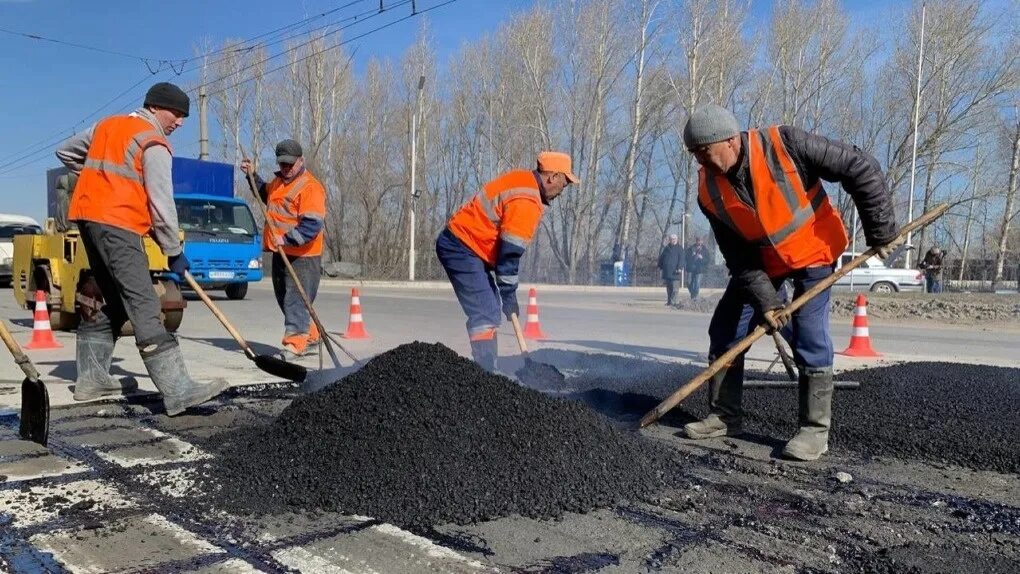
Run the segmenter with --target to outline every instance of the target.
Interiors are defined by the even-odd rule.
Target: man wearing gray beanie
[[[860,215],[868,246],[877,247],[879,257],[887,258],[899,242],[893,207],[884,176],[875,158],[854,146],[783,125],[743,131],[731,111],[716,105],[705,105],[693,111],[683,131],[684,143],[699,163],[698,204],[710,223],[731,276],[709,326],[711,361],[718,357],[747,335],[756,324],[764,323],[773,331],[787,327],[799,372],[799,431],[784,447],[783,456],[798,460],[815,460],[827,451],[831,415],[833,347],[829,331],[829,291],[825,290],[792,314],[785,310],[776,290],[786,279],[793,283],[795,299],[833,273],[834,265],[849,242],[841,218],[822,185],[822,180],[839,183],[851,197]],[[710,380],[710,416],[685,426],[686,435],[695,440],[741,433],[743,411],[741,406],[744,358],[742,354]]]
[[[177,86],[163,81],[150,87],[141,106],[130,114],[110,116],[64,142],[56,152],[58,158],[77,178],[68,209],[68,220],[76,222],[99,297],[89,297],[80,307],[81,320],[76,335],[76,358],[77,374],[73,398],[81,402],[131,391],[138,385],[131,380],[117,381],[110,374],[115,344],[130,317],[135,343],[150,378],[163,397],[166,413],[173,417],[220,394],[228,385],[222,380],[201,384],[190,377],[177,338],[166,330],[161,317],[161,303],[153,286],[149,258],[143,245],[143,238],[150,235],[166,258],[168,275],[180,282],[191,266],[182,250],[172,184],[170,134],[182,125],[190,110],[190,98]]]

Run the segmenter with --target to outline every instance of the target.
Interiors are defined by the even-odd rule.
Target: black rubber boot
[[[153,382],[162,395],[166,411],[169,416],[175,416],[182,413],[189,408],[202,404],[223,392],[228,386],[224,380],[218,379],[206,384],[195,382],[189,375],[180,348],[175,340],[154,345],[152,350],[143,349],[141,353],[144,364]]]
[[[470,341],[473,360],[488,372],[495,372],[497,367],[498,345],[496,336],[492,336],[494,338],[487,340]]]
[[[828,438],[831,421],[831,404],[833,392],[833,376],[831,368],[815,369],[801,367],[799,382],[799,431],[786,445],[783,451],[784,456],[795,460],[806,461],[816,460],[828,451]]]
[[[115,339],[108,325],[94,324],[90,325],[83,322],[76,335],[76,360],[77,374],[73,399],[77,401],[88,401],[107,396],[124,394],[133,391],[137,388],[137,382],[129,379],[122,382],[112,377],[109,372],[112,364],[112,357],[115,345]]]
[[[685,425],[684,429],[686,434],[689,438],[698,440],[723,436],[733,436],[741,433],[743,413],[741,405],[744,364],[744,358],[742,354],[730,367],[722,369],[713,376],[709,383],[711,414],[702,420]],[[710,361],[715,359],[710,357]]]

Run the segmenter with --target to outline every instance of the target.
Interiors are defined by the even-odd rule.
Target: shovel
[[[749,348],[756,341],[768,332],[768,327],[759,324],[753,331],[710,364],[707,369],[669,396],[641,419],[639,426],[643,428],[655,422],[705,383],[716,373],[728,365],[738,356]],[[783,313],[792,314],[815,296],[831,287],[839,279],[877,253],[876,248],[872,248],[855,258],[805,292],[784,309]],[[947,211],[950,205],[942,202],[920,217],[902,227],[897,236],[897,240],[916,230],[928,225]]]
[[[22,439],[29,440],[46,446],[48,441],[49,409],[49,397],[45,384],[41,381],[37,370],[10,333],[5,322],[0,321],[0,336],[17,363],[26,376],[22,383],[22,402],[19,434]]]
[[[341,365],[333,347],[334,343],[356,364],[358,359],[334,339],[325,328],[319,318],[292,265],[280,246],[273,245],[273,252],[279,256],[287,270],[303,302],[309,313],[311,319],[320,333],[320,339],[326,348],[335,367],[340,369]],[[248,182],[256,198],[256,202],[261,209],[266,225],[272,227],[273,223],[269,215],[267,207],[258,194],[258,188],[255,183],[253,175],[250,171],[247,175]]]
[[[525,361],[525,365],[515,373],[521,382],[528,386],[561,386],[565,381],[565,377],[558,369],[551,365],[535,361],[531,359],[523,333],[516,313],[511,313],[511,320],[519,347]]]
[[[277,357],[266,355],[257,355],[247,342],[212,301],[189,272],[184,272],[185,280],[241,347],[247,357],[255,363],[258,368],[269,374],[298,383],[303,383],[307,376],[307,369],[303,366],[291,363]]]

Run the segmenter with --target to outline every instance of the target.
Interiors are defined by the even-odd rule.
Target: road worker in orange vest
[[[714,360],[744,337],[753,326],[764,322],[773,330],[788,326],[799,374],[799,431],[784,447],[783,456],[797,460],[814,460],[827,452],[833,388],[833,347],[829,332],[829,290],[823,292],[792,314],[785,311],[776,289],[789,278],[796,298],[833,273],[835,263],[849,242],[840,216],[822,185],[822,180],[838,182],[850,196],[859,212],[868,246],[878,247],[879,257],[886,258],[899,243],[891,195],[876,159],[856,147],[785,125],[741,131],[734,115],[722,107],[707,104],[692,113],[684,129],[684,144],[700,164],[698,204],[710,224],[732,276],[710,322],[710,359]],[[744,362],[743,354],[712,378],[710,385],[710,413],[705,419],[684,426],[687,436],[696,440],[741,433],[743,413],[741,404]]]
[[[436,243],[437,255],[451,282],[458,300],[467,316],[467,329],[474,360],[485,369],[495,372],[498,353],[496,330],[501,323],[500,311],[508,318],[520,312],[516,295],[520,260],[533,239],[546,206],[568,186],[579,181],[572,171],[571,157],[564,153],[547,151],[539,154],[535,170],[511,170],[489,182],[451,217]]]
[[[258,193],[267,206],[270,220],[263,229],[263,250],[273,252],[271,274],[275,295],[279,306],[284,315],[285,329],[280,355],[287,360],[305,355],[317,344],[320,335],[277,249],[281,250],[291,263],[302,286],[311,301],[315,300],[321,277],[321,264],[324,241],[324,221],[326,210],[326,192],[324,186],[306,169],[302,148],[296,140],[288,139],[280,142],[275,149],[276,160],[279,167],[274,179],[267,184],[255,172],[250,160],[243,160],[239,168],[245,173],[252,173]]]
[[[68,219],[77,224],[92,273],[103,299],[102,306],[83,307],[77,332],[76,351],[77,376],[73,399],[81,401],[129,391],[137,386],[133,381],[116,382],[109,374],[115,343],[128,318],[133,325],[136,343],[151,380],[162,395],[167,414],[173,417],[216,396],[228,387],[224,380],[202,385],[190,378],[177,339],[166,331],[160,317],[160,303],[153,286],[141,237],[150,234],[169,259],[169,270],[179,282],[190,265],[181,247],[171,174],[171,147],[166,138],[183,123],[189,112],[190,98],[178,86],[163,82],[149,88],[142,106],[130,114],[108,117],[63,143],[55,154],[78,178],[70,202]]]

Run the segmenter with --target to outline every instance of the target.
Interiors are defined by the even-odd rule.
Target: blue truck
[[[206,290],[223,289],[229,299],[242,299],[247,295],[248,283],[262,280],[261,236],[247,202],[234,197],[234,165],[179,157],[174,157],[172,170],[174,194],[180,228],[184,234],[184,251],[191,263],[191,273],[199,284]]]

